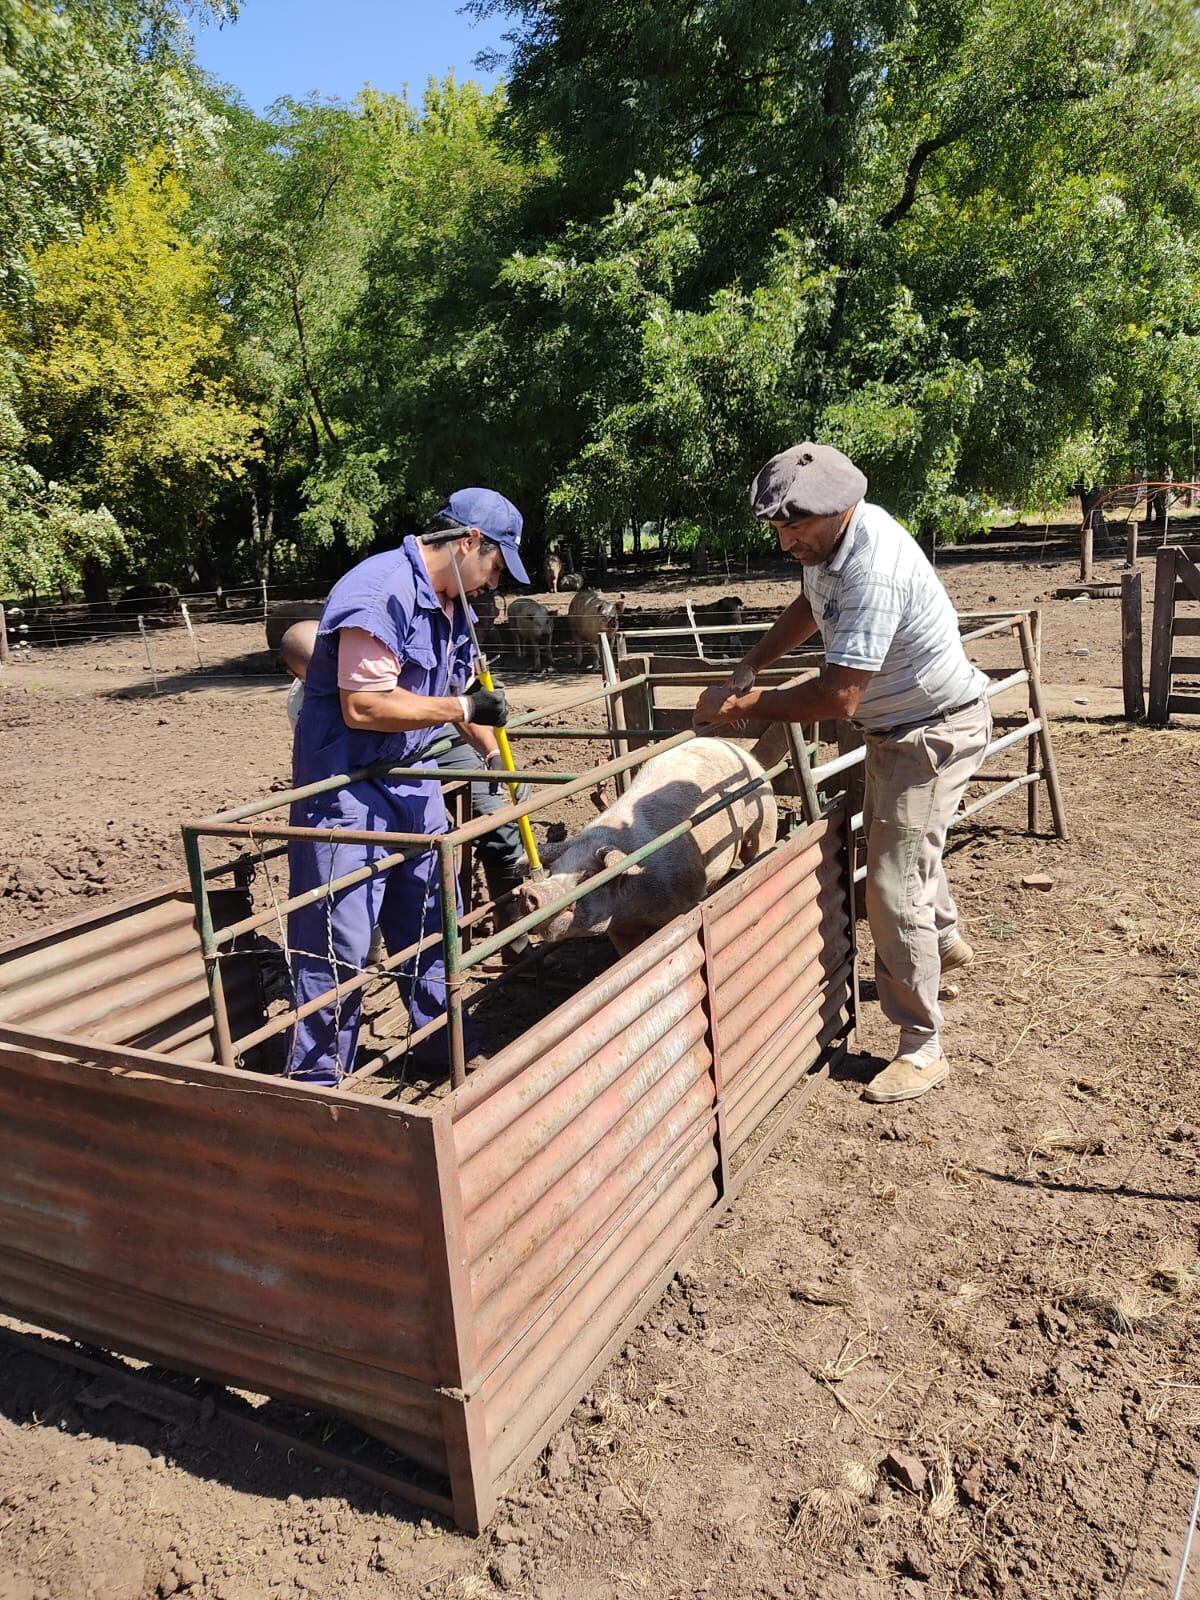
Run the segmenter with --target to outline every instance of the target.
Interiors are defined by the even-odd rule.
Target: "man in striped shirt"
[[[750,720],[804,723],[847,718],[862,727],[866,748],[867,913],[876,949],[876,989],[885,1015],[901,1030],[896,1056],[864,1091],[870,1101],[891,1102],[916,1098],[944,1079],[950,1069],[941,1047],[940,975],[970,962],[974,953],[961,935],[942,860],[946,833],[966,787],[982,760],[992,733],[985,677],[966,657],[951,601],[913,537],[884,510],[864,500],[868,480],[845,455],[833,448],[804,442],[771,459],[750,485],[751,510],[774,526],[783,549],[803,566],[802,591],[734,670],[728,683],[707,688],[695,711],[697,727]],[[821,634],[826,663],[818,678],[790,689],[755,690],[755,676],[816,632]]]

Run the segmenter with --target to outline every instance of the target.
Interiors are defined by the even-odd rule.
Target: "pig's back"
[[[638,845],[682,822],[764,772],[762,767],[746,750],[726,740],[704,736],[647,761],[630,788],[605,817],[615,822],[619,809]],[[768,783],[699,823],[692,833],[648,859],[658,864],[655,876],[668,879],[663,888],[682,890],[696,899],[719,883],[739,860],[749,860],[774,843],[777,832],[777,807]]]

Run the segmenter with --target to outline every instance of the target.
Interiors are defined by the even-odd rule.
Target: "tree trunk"
[[[0,666],[7,663],[10,655],[5,610],[2,600],[0,600]]]
[[[82,584],[84,597],[90,608],[109,612],[111,605],[108,589],[108,576],[102,565],[93,557],[86,557],[82,564]]]

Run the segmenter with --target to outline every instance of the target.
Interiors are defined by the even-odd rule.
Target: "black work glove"
[[[465,696],[469,710],[468,723],[496,727],[502,727],[507,723],[508,709],[505,691],[501,688],[494,691],[479,689]]]

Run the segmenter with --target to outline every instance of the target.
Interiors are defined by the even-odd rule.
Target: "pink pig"
[[[699,823],[694,829],[567,907],[541,927],[548,942],[606,934],[623,954],[652,932],[694,906],[738,864],[747,864],[776,841],[778,822],[777,804],[769,784],[763,784]],[[524,883],[519,894],[523,915],[551,905],[587,879],[763,773],[763,767],[746,751],[730,741],[704,736],[648,760],[626,793],[572,838],[543,850],[543,860],[554,868],[549,878]]]

